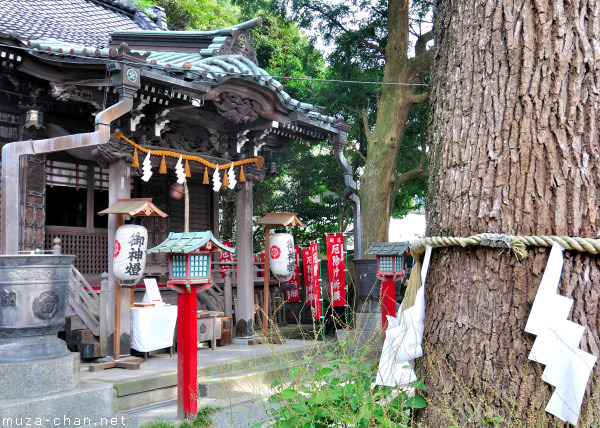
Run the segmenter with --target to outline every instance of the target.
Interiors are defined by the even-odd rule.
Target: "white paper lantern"
[[[115,236],[113,270],[116,279],[121,286],[128,287],[135,286],[143,276],[146,262],[146,253],[148,237],[147,228],[137,225],[122,225],[117,231]]]
[[[270,254],[270,270],[277,279],[282,282],[288,281],[293,275],[295,266],[293,236],[287,233],[276,233],[271,236],[270,241],[269,256]]]

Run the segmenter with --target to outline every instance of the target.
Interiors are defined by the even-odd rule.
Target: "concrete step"
[[[276,376],[285,376],[293,365],[303,364],[304,349],[296,349],[287,352],[218,364],[211,364],[198,367],[198,396],[217,399],[241,399],[245,396],[268,395],[269,391],[269,386]],[[114,381],[113,409],[115,413],[177,398],[177,370],[171,370],[166,372],[153,374]],[[321,342],[318,346],[318,354],[325,354],[333,345]],[[209,358],[212,351],[206,351]]]
[[[270,385],[276,378],[285,377],[295,364],[292,363],[276,364],[249,365],[248,367],[229,373],[226,375],[206,378],[198,380],[198,396],[203,397],[222,399],[247,397],[252,395],[261,396],[265,396],[271,393]]]

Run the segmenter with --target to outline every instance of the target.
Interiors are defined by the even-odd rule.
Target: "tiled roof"
[[[148,16],[136,9],[126,6],[115,0],[0,0],[0,37],[18,40],[31,49],[30,53],[50,59],[73,63],[108,62],[117,55],[117,49],[109,47],[112,34],[118,39],[137,38],[162,44],[161,48],[150,50],[132,47],[132,52],[142,54],[151,53],[146,59],[146,67],[158,73],[215,86],[231,78],[245,79],[270,89],[276,94],[283,106],[299,115],[299,123],[333,132],[338,132],[331,126],[337,118],[321,114],[324,108],[296,100],[283,90],[283,85],[243,55],[217,55],[227,36],[237,29],[246,29],[260,24],[260,18],[223,29],[211,31],[185,32],[162,31]],[[211,41],[206,48],[187,52],[177,51],[178,47],[174,40],[198,40],[204,38]]]
[[[232,78],[239,78],[252,81],[268,88],[275,92],[282,104],[291,110],[305,114],[309,120],[319,127],[330,127],[337,118],[322,114],[322,107],[302,102],[293,98],[283,90],[283,85],[247,58],[241,55],[206,56],[202,53],[190,52],[158,51],[150,51],[150,55],[146,59],[147,67],[153,67],[155,71],[187,78],[200,83],[204,82],[213,85],[221,83]],[[26,44],[43,55],[54,54],[69,59],[88,61],[92,60],[101,61],[109,59],[117,53],[116,49],[95,49],[89,46],[67,44],[54,40],[29,40]],[[141,54],[146,54],[146,50],[132,51]]]
[[[158,26],[143,13],[134,8],[124,6],[115,1],[109,0],[0,0],[0,33],[13,33],[20,38],[43,39],[55,39],[63,42],[97,48],[108,46],[112,31],[117,30],[159,30]]]

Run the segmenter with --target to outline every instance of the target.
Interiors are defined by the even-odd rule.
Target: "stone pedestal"
[[[60,357],[13,363],[0,363],[0,420],[4,426],[80,426],[93,424],[105,418],[110,419],[112,415],[112,384],[96,382],[80,382],[80,353],[70,353]]]
[[[30,361],[17,363],[0,363],[0,399],[35,397],[75,389],[79,382],[80,366],[79,353],[70,353],[64,356],[50,359]]]

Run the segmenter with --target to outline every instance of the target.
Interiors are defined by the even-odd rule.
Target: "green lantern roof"
[[[206,231],[204,232],[199,232],[177,233],[171,232],[166,239],[160,244],[152,248],[147,250],[147,254],[164,253],[181,253],[186,254],[195,251],[204,246],[211,241],[215,246],[223,251],[231,252],[235,252],[235,250],[225,245],[214,236],[211,231]]]
[[[409,247],[409,242],[374,242],[368,249],[363,255],[402,255]]]

